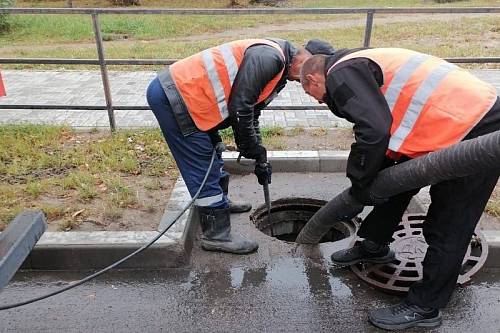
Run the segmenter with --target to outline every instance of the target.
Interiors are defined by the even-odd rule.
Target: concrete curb
[[[102,268],[127,255],[144,244],[158,233],[158,231],[142,231],[140,232],[93,232],[45,233],[24,264],[22,268],[35,269],[75,269],[89,269]],[[188,264],[198,220],[195,212],[190,209],[181,218],[159,241],[140,255],[123,264],[120,268],[162,268],[181,267]],[[269,159],[273,166],[273,172],[345,172],[349,151],[273,151],[268,153]],[[180,177],[173,190],[158,229],[162,230],[189,202],[190,196],[182,179]],[[500,231],[482,230],[489,245],[489,256],[484,267],[496,269],[500,267]],[[226,170],[236,174],[243,174],[253,172],[253,160],[242,159],[241,164],[237,163],[238,152],[223,152]],[[413,213],[426,212],[425,202],[418,197],[409,208]]]
[[[272,165],[274,172],[343,172],[346,168],[349,151],[270,151],[268,154],[268,159]],[[253,160],[241,159],[241,163],[237,163],[238,152],[223,152],[224,166],[229,172],[243,174],[253,172],[254,165]]]
[[[489,251],[487,259],[485,263],[484,267],[488,269],[500,269],[500,230],[482,230],[483,234],[484,234],[489,247]]]

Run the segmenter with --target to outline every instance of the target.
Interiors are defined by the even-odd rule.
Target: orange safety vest
[[[5,96],[6,96],[6,93],[4,85],[2,79],[1,72],[0,74],[0,97]]]
[[[262,39],[246,39],[227,43],[206,50],[176,62],[170,66],[170,73],[177,89],[181,96],[197,128],[203,131],[211,130],[229,116],[228,103],[232,87],[247,48],[253,45],[262,44],[271,46],[278,49],[284,61],[285,56],[280,46],[273,41]],[[284,69],[269,82],[259,96],[257,103],[264,101],[272,94],[283,74]]]
[[[378,48],[358,51],[347,55],[339,60],[329,69],[328,73],[338,64],[349,59],[361,57],[370,59],[379,65],[383,74],[383,86],[380,88],[385,97],[393,118],[388,156],[393,152],[411,157],[417,157],[451,145],[461,141],[492,107],[497,98],[496,89],[491,85],[477,78],[468,72],[439,58],[410,50],[395,48]]]

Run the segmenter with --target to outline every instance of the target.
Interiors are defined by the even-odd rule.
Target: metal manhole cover
[[[409,288],[413,283],[422,279],[422,263],[426,253],[428,246],[422,233],[422,225],[426,216],[408,214],[403,216],[403,219],[398,228],[393,235],[394,240],[391,244],[391,248],[396,252],[396,260],[387,264],[372,264],[368,263],[352,265],[351,270],[361,279],[371,285],[382,290],[394,293],[404,293],[408,292]],[[488,246],[482,233],[476,229],[470,243],[462,264],[462,269],[457,282],[458,284],[462,285],[470,281],[471,277],[482,267],[486,260],[488,253]],[[354,246],[360,239],[356,238],[351,245]]]

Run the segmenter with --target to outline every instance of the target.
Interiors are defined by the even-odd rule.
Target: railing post
[[[110,125],[111,131],[114,132],[116,131],[116,124],[115,120],[109,81],[107,69],[106,62],[104,55],[103,42],[100,29],[99,18],[97,12],[92,14],[93,28],[96,42],[99,61],[101,71],[101,75],[103,84],[106,103]]]
[[[363,46],[365,47],[369,47],[370,45],[371,36],[373,24],[373,20],[374,12],[372,11],[368,11],[367,14],[365,29],[364,41]]]

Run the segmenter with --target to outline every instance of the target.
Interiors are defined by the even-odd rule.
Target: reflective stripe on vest
[[[263,39],[247,39],[224,44],[203,51],[190,57],[181,60],[170,66],[170,73],[181,96],[196,126],[202,131],[206,131],[216,126],[225,119],[229,117],[228,102],[233,84],[247,48],[253,45],[262,44],[272,46],[278,50],[284,60],[284,54],[279,45],[275,42]],[[259,97],[257,103],[261,102],[270,96],[283,75],[284,69],[268,83]]]
[[[6,93],[4,85],[2,79],[1,72],[0,74],[0,97],[5,96],[6,96]]]
[[[380,48],[364,50],[352,53],[342,58],[329,69],[328,74],[338,63],[357,57],[362,57],[370,59],[379,65],[383,73],[384,83],[381,88],[390,110],[393,118],[389,150],[412,157],[417,157],[432,151],[446,147],[463,139],[468,133],[491,108],[497,98],[496,89],[491,85],[480,80],[464,70],[439,58],[409,50],[393,48]]]

